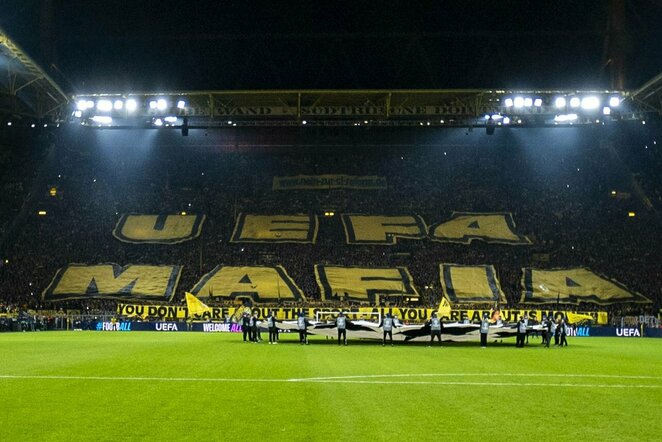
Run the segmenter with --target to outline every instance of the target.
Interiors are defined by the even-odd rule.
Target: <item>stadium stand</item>
[[[509,306],[520,305],[522,268],[585,267],[613,279],[654,302],[650,304],[616,304],[607,308],[621,314],[658,312],[661,298],[660,272],[662,229],[657,211],[661,207],[660,150],[654,137],[660,126],[636,121],[610,126],[498,130],[494,136],[464,128],[235,128],[193,131],[185,138],[176,130],[134,129],[97,130],[83,127],[64,127],[29,135],[27,128],[4,131],[2,167],[11,172],[2,177],[2,259],[0,290],[2,308],[73,309],[94,313],[115,310],[116,301],[99,299],[63,301],[52,305],[42,300],[41,294],[59,269],[71,263],[178,265],[184,266],[172,303],[182,304],[185,293],[216,266],[282,265],[306,296],[306,305],[325,305],[314,272],[314,264],[375,267],[407,266],[420,296],[415,305],[437,307],[442,295],[438,264],[493,265]],[[470,244],[444,243],[431,240],[398,238],[395,245],[347,245],[340,214],[417,215],[429,226],[451,219],[452,212],[511,212],[518,233],[530,238],[532,245],[516,246],[475,241]],[[206,216],[198,238],[173,244],[136,244],[120,240],[112,234],[123,214],[181,214]],[[316,214],[319,224],[315,243],[231,242],[236,220],[240,214]],[[271,190],[273,177],[324,174],[386,177],[386,189]],[[396,298],[383,298],[381,302],[392,306],[406,301]],[[578,307],[586,312],[599,306],[585,302]]]

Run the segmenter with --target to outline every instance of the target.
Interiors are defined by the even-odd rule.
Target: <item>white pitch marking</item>
[[[662,377],[642,375],[619,375],[597,374],[565,374],[543,373],[423,373],[421,374],[388,374],[366,375],[337,376],[325,377],[299,378],[288,379],[290,382],[328,380],[372,379],[377,378],[400,378],[433,377],[536,377],[573,378],[602,378],[625,379],[641,379],[662,380]]]
[[[128,377],[94,376],[35,375],[0,375],[0,380],[23,379],[54,380],[82,380],[105,381],[145,381],[168,382],[242,382],[289,383],[293,382],[302,383],[331,383],[364,384],[432,385],[469,386],[498,386],[521,387],[554,387],[577,388],[662,388],[662,385],[638,384],[612,384],[556,383],[478,382],[456,381],[435,381],[365,380],[371,378],[419,377],[442,376],[530,376],[540,376],[578,378],[590,378],[653,379],[657,380],[662,378],[650,376],[592,375],[583,375],[561,374],[557,375],[535,374],[491,374],[469,373],[458,373],[456,374],[410,374],[388,375],[374,375],[316,378],[271,379],[265,378],[200,378],[178,377]]]

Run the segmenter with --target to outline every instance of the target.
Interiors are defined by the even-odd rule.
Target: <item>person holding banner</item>
[[[548,320],[549,320],[548,337],[548,342],[547,346],[549,347],[553,336],[556,340],[556,333],[557,325],[553,317],[549,317]]]
[[[481,346],[482,348],[486,348],[487,344],[487,340],[489,329],[489,318],[487,313],[483,313],[483,318],[480,325],[480,338]]]
[[[269,344],[278,344],[278,334],[277,321],[275,315],[276,311],[272,311],[270,315],[267,319],[267,323],[269,334]]]
[[[523,316],[517,324],[516,348],[517,347],[521,347],[520,348],[524,347],[527,325],[526,321]]]
[[[561,328],[561,319],[558,319],[555,324],[554,331],[554,345],[557,346],[559,345],[560,336]]]
[[[307,327],[312,324],[305,318],[304,312],[300,312],[297,321],[297,325],[299,333],[300,344],[303,345],[305,344],[308,345],[307,332]]]
[[[438,339],[440,347],[442,344],[441,335],[443,327],[443,323],[441,321],[437,316],[437,312],[433,312],[430,320],[428,320],[427,324],[430,328],[430,344],[431,346],[436,336],[437,340]]]
[[[542,315],[542,321],[540,321],[540,325],[542,326],[542,343],[545,347],[549,347],[549,332],[548,334],[549,326],[549,322],[547,319],[547,315]]]
[[[338,331],[338,345],[341,345],[341,341],[346,347],[347,343],[347,337],[346,333],[347,319],[342,311],[340,311],[335,321],[335,325]]]
[[[383,342],[382,346],[385,346],[386,342],[386,337],[389,336],[391,346],[393,346],[392,330],[394,326],[397,327],[394,323],[391,317],[390,313],[387,313],[378,326],[378,327],[383,328]]]

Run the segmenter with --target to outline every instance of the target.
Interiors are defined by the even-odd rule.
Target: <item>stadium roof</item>
[[[0,65],[4,71],[0,78],[0,116],[14,115],[20,117],[25,116],[40,119],[45,118],[56,119],[69,110],[66,106],[69,100],[67,96],[57,84],[0,28]]]

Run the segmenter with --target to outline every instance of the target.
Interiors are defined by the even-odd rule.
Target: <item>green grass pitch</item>
[[[342,348],[323,338],[311,338],[311,345],[299,346],[294,335],[282,335],[280,346],[242,343],[240,334],[132,332],[39,332],[0,334],[0,441],[69,440],[403,440],[660,440],[662,436],[662,340],[639,338],[570,338],[570,347],[544,349],[536,338],[524,349],[515,348],[511,341],[481,349],[477,344],[445,344],[441,349],[413,343],[382,347],[379,343],[354,341]]]

